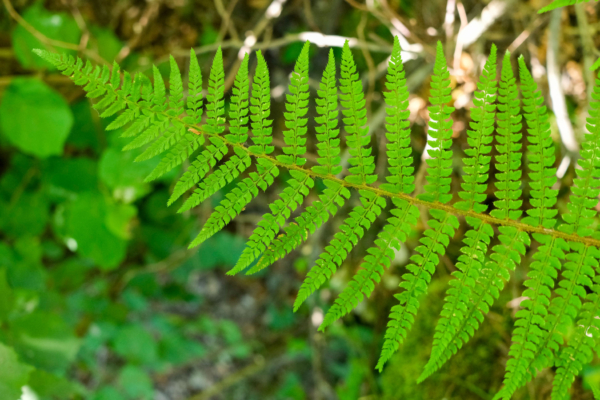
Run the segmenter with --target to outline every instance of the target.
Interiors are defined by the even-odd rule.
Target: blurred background
[[[528,254],[474,338],[443,369],[418,386],[416,380],[428,358],[433,332],[461,243],[453,241],[438,268],[409,337],[381,375],[374,370],[399,280],[426,224],[421,221],[368,301],[323,334],[315,332],[324,314],[352,276],[382,225],[376,222],[333,278],[294,315],[292,304],[301,281],[352,206],[357,204],[355,193],[334,219],[310,238],[303,247],[256,276],[226,276],[259,219],[282,188],[287,176],[284,172],[266,193],[261,193],[235,221],[196,250],[185,250],[225,191],[188,213],[176,214],[179,204],[165,206],[180,168],[150,185],[143,180],[159,159],[133,164],[136,152],[121,152],[124,142],[117,131],[104,131],[110,121],[101,120],[82,90],[31,53],[32,48],[66,51],[101,64],[117,61],[129,72],[149,72],[153,63],[168,77],[168,54],[173,54],[186,76],[191,48],[195,49],[206,78],[217,46],[223,47],[227,87],[231,86],[242,52],[262,48],[270,68],[276,145],[282,143],[282,115],[288,78],[303,41],[311,39],[311,92],[315,92],[331,45],[339,61],[344,40],[349,39],[366,92],[370,131],[376,154],[385,150],[383,95],[385,76],[393,35],[400,35],[411,98],[409,103],[415,164],[419,168],[426,139],[428,87],[437,39],[444,43],[452,80],[454,107],[454,192],[457,187],[475,83],[493,42],[503,51],[524,56],[549,105],[561,187],[559,208],[564,209],[582,136],[590,84],[596,76],[589,68],[598,57],[600,21],[596,2],[537,15],[549,1],[394,0],[1,0],[0,14],[0,398],[6,400],[90,399],[95,400],[310,399],[491,399],[502,382],[514,318],[530,261]],[[553,371],[545,371],[515,395],[516,399],[549,399]],[[595,359],[575,382],[572,399],[593,399],[588,385],[600,383],[600,361]],[[386,158],[378,157],[378,173],[383,176]],[[316,154],[314,140],[309,140],[309,153]],[[316,190],[305,203],[316,199]]]

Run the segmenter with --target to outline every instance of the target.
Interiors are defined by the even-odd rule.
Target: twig
[[[481,15],[470,22],[459,34],[457,40],[460,40],[464,47],[467,47],[476,41],[497,19],[501,17],[515,0],[492,0],[482,11]]]
[[[236,29],[234,25],[230,23],[232,14],[237,4],[238,0],[232,0],[226,10],[223,4],[222,0],[214,0],[215,7],[222,19],[222,21],[218,36],[217,42],[221,42],[225,35],[225,32],[228,30],[230,35],[233,40],[239,40],[239,36]]]
[[[156,1],[152,1],[147,7],[137,23],[134,26],[134,31],[137,31],[135,35],[128,42],[125,46],[123,46],[115,58],[115,62],[119,62],[129,55],[131,51],[138,45],[142,37],[152,18],[157,15],[160,6],[160,2]]]
[[[75,44],[53,39],[46,36],[40,32],[30,24],[19,14],[16,11],[9,0],[3,0],[3,3],[9,14],[18,24],[22,26],[42,43],[48,46],[54,51],[54,47],[58,47],[71,50],[80,51],[87,55],[88,57],[93,59],[97,62],[104,64],[110,64],[98,54],[81,47],[81,44]]]
[[[549,15],[547,14],[541,14],[543,15],[536,14],[536,16],[519,35],[508,47],[508,51],[513,52],[525,42],[529,36],[548,21]]]

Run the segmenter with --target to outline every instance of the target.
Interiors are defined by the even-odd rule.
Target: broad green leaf
[[[73,124],[73,115],[65,100],[55,91],[39,80],[30,78],[14,78],[4,93],[0,105],[0,129],[9,142],[25,153],[41,158],[45,158],[52,155],[61,155],[63,151],[63,146]]]
[[[74,117],[74,123],[66,142],[67,146],[71,145],[78,149],[92,148],[97,153],[100,146],[99,141],[99,137],[105,134],[98,132],[104,130],[95,121],[92,112],[97,112],[92,110],[90,102],[87,98],[76,102],[71,105],[71,109]]]
[[[19,400],[22,392],[22,387],[27,383],[29,375],[33,368],[18,361],[17,355],[14,350],[0,343],[0,398],[4,400]]]
[[[94,160],[85,157],[71,158],[67,159],[52,157],[47,162],[43,168],[43,179],[48,186],[50,194],[55,196],[67,198],[72,198],[76,197],[78,193],[97,190],[98,186],[96,171],[97,171],[97,164]]]
[[[21,14],[25,21],[45,36],[51,39],[58,40],[69,43],[78,44],[80,39],[81,34],[80,30],[75,21],[70,15],[64,12],[51,12],[43,8],[42,2],[37,2],[26,10]],[[32,49],[44,49],[51,50],[37,39],[25,28],[19,24],[15,29],[12,35],[12,43],[16,58],[25,68],[48,68],[49,64],[33,53]]]
[[[109,206],[103,196],[98,193],[84,193],[68,206],[66,214],[66,235],[75,242],[76,251],[83,256],[91,259],[102,268],[111,269],[117,266],[124,258],[127,244],[125,240],[113,234],[106,222],[109,214]]]

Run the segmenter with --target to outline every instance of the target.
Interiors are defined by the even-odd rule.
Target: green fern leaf
[[[430,214],[433,219],[429,221],[430,228],[425,231],[420,241],[423,244],[415,249],[420,255],[411,256],[412,263],[407,268],[410,272],[403,275],[400,287],[406,290],[394,296],[401,302],[392,308],[385,336],[383,348],[376,368],[380,371],[403,341],[412,325],[419,306],[419,297],[424,294],[439,261],[438,255],[443,255],[450,239],[459,225],[456,217],[443,211],[431,209]],[[445,105],[451,100],[449,75],[441,43],[438,41],[436,59],[431,85],[429,135],[433,138],[428,142],[432,149],[428,152],[432,158],[427,160],[428,166],[428,183],[425,187],[425,192],[417,197],[427,201],[446,203],[451,200],[450,188],[452,165],[452,153],[450,149],[452,142],[452,121],[447,121],[454,108]]]
[[[472,337],[492,305],[499,296],[510,276],[510,271],[514,270],[521,260],[521,256],[526,253],[526,246],[530,246],[530,239],[527,233],[510,226],[501,226],[498,230],[502,233],[498,236],[501,244],[494,246],[490,261],[486,263],[481,273],[481,278],[474,287],[476,295],[466,311],[456,317],[452,322],[457,327],[451,339],[443,342],[448,344],[438,350],[437,362],[428,363],[419,380],[423,380],[437,370],[455,354]]]
[[[280,198],[270,205],[271,213],[265,214],[250,237],[244,250],[237,263],[228,273],[228,275],[233,275],[247,268],[270,244],[279,231],[280,226],[283,226],[286,220],[297,207],[302,204],[304,198],[315,183],[308,175],[302,172],[294,170],[290,170],[292,178],[287,181],[288,187],[280,194]]]
[[[388,90],[384,94],[386,105],[386,136],[389,142],[387,146],[388,166],[389,176],[385,177],[388,182],[381,185],[382,189],[395,193],[410,194],[415,190],[412,161],[410,139],[408,100],[409,93],[407,88],[404,69],[401,57],[401,51],[398,37],[395,36],[386,79],[386,86]]]
[[[464,317],[464,313],[477,296],[476,286],[479,280],[487,248],[494,233],[492,227],[479,219],[467,216],[467,223],[473,228],[466,232],[461,255],[457,264],[458,271],[452,273],[455,278],[450,283],[441,317],[436,327],[431,356],[419,381],[423,380],[443,364],[440,358],[456,334],[456,329]],[[492,133],[494,128],[496,81],[496,49],[493,45],[480,79],[479,90],[475,93],[474,106],[471,114],[474,121],[471,126],[474,130],[467,130],[470,148],[464,150],[468,157],[464,158],[464,181],[461,185],[463,190],[459,192],[459,197],[463,200],[456,203],[454,207],[467,211],[483,212],[488,207],[481,203],[486,200],[487,181],[491,158],[488,154],[491,152]]]
[[[366,101],[364,97],[364,93],[359,75],[356,71],[356,66],[347,39],[342,51],[341,79],[340,77],[341,91],[340,97],[342,106],[343,121],[345,125],[345,130],[348,135],[346,139],[349,150],[350,157],[349,162],[351,166],[349,170],[351,174],[345,177],[345,181],[355,184],[372,184],[377,180],[377,176],[373,174],[375,169],[374,157],[371,155],[370,138],[368,131],[366,111]]]
[[[584,365],[592,362],[594,350],[598,351],[600,347],[600,320],[598,316],[600,313],[600,277],[596,277],[596,284],[592,287],[593,293],[588,294],[579,319],[575,333],[570,339],[568,346],[563,349],[557,361],[557,370],[554,378],[552,394],[552,400],[568,400],[570,397],[568,391],[575,379],[581,371]],[[597,397],[597,388],[593,396]]]
[[[564,259],[564,252],[570,249],[563,239],[541,234],[533,233],[535,240],[542,245],[533,256],[534,261],[530,266],[529,279],[524,283],[528,288],[522,295],[527,298],[521,304],[522,309],[516,314],[517,320],[513,334],[513,341],[509,353],[512,357],[507,364],[503,388],[497,397],[509,398],[529,375],[529,366],[534,360],[537,347],[542,341],[546,327],[546,319],[550,302],[550,295],[561,266],[559,259]],[[556,170],[553,166],[555,159],[552,140],[550,136],[550,127],[542,97],[521,56],[519,62],[525,117],[528,127],[529,154],[528,158],[530,162],[531,209],[527,210],[528,217],[524,218],[522,222],[549,229],[553,228],[556,222],[554,218],[558,211],[552,208],[556,202],[558,191],[551,189],[556,181]]]
[[[518,95],[510,59],[510,54],[507,50],[503,60],[499,91],[498,118],[497,140],[498,144],[496,148],[499,154],[496,158],[496,169],[501,172],[496,174],[497,183],[495,183],[497,190],[495,194],[498,200],[493,203],[497,209],[491,211],[491,215],[497,218],[517,220],[522,215],[520,209],[522,201],[517,199],[521,197],[520,182],[522,173],[519,168],[521,164],[521,155],[520,150],[522,146],[519,142],[522,136],[519,132],[521,128],[521,119]]]
[[[183,204],[177,212],[181,213],[199,205],[236,178],[251,165],[251,159],[248,153],[237,147],[234,147],[234,155],[203,181],[198,184],[198,186],[192,194]]]
[[[421,245],[414,250],[419,253],[411,257],[412,263],[407,266],[409,273],[404,274],[400,286],[404,291],[394,296],[399,300],[399,304],[392,307],[382,350],[376,369],[382,371],[384,365],[396,351],[405,338],[414,321],[419,305],[419,297],[426,293],[428,285],[439,261],[438,255],[443,255],[450,240],[459,226],[458,219],[453,215],[437,209],[430,209],[430,214],[432,218],[428,221],[430,228],[424,232],[424,237],[420,239]]]
[[[366,228],[368,229],[386,206],[386,202],[384,198],[376,195],[374,192],[359,190],[362,205],[354,207],[349,216],[341,227],[339,232],[334,235],[334,238],[321,254],[315,265],[311,269],[301,286],[294,305],[294,311],[297,311],[302,303],[327,280],[328,280],[341,264],[348,254],[363,236]]]
[[[585,285],[591,286],[591,280],[595,275],[594,268],[598,269],[598,261],[600,254],[595,247],[575,242],[570,242],[571,252],[566,257],[567,261],[564,265],[563,279],[559,283],[559,288],[555,291],[558,295],[551,301],[544,331],[539,344],[535,350],[533,359],[528,363],[526,376],[514,385],[521,386],[536,375],[537,371],[552,365],[559,348],[562,343],[562,332],[572,325],[581,306],[581,301],[585,296]],[[590,105],[590,116],[587,120],[587,126],[588,132],[582,145],[581,157],[579,161],[580,168],[575,170],[577,176],[567,208],[570,212],[562,217],[567,223],[559,226],[558,230],[569,233],[576,232],[582,236],[588,236],[593,232],[589,227],[596,213],[595,208],[598,201],[597,197],[600,192],[596,178],[600,176],[600,150],[596,145],[600,136],[600,90],[598,86],[600,81],[596,81],[596,85],[593,90],[593,101]]]
[[[367,255],[361,269],[355,274],[353,279],[339,296],[333,305],[328,311],[318,330],[322,331],[333,322],[352,311],[363,299],[363,295],[369,297],[373,290],[375,283],[379,283],[385,268],[389,266],[395,255],[393,249],[400,250],[401,242],[405,242],[410,233],[411,227],[417,223],[419,212],[415,206],[404,200],[398,199],[392,199],[394,207],[391,211],[392,216],[390,217],[375,241],[375,245],[367,250]]]
[[[254,145],[249,147],[249,151],[259,155],[268,154],[273,153],[274,147],[270,145],[272,141],[272,120],[268,119],[270,112],[270,83],[269,74],[266,62],[260,50],[257,53],[258,64],[255,72],[250,103],[252,134],[252,140]]]
[[[188,94],[186,100],[186,115],[183,120],[186,124],[193,125],[200,125],[203,113],[202,75],[195,52],[191,48],[190,53],[189,75],[188,80]]]
[[[229,117],[230,133],[225,135],[226,139],[233,143],[245,143],[247,138],[249,105],[248,101],[249,91],[249,76],[248,67],[249,57],[246,53],[235,78],[229,111]]]
[[[307,131],[307,118],[306,118],[309,94],[308,75],[309,52],[310,44],[307,40],[304,45],[295,65],[294,70],[290,78],[289,90],[290,94],[286,95],[286,100],[285,125],[287,129],[283,131],[284,141],[286,145],[282,148],[284,154],[276,156],[277,160],[285,164],[301,166],[307,162],[304,156],[306,152],[306,140],[305,136]]]
[[[275,165],[266,159],[259,158],[257,161],[257,172],[252,172],[249,177],[239,182],[237,186],[229,193],[225,197],[215,209],[206,222],[201,231],[188,247],[192,248],[199,245],[219,231],[228,223],[239,214],[242,210],[252,199],[258,195],[258,190],[261,189],[264,191],[272,184],[279,171]]]
[[[329,219],[329,215],[334,216],[340,208],[350,196],[349,190],[339,183],[325,179],[323,182],[327,188],[324,191],[319,197],[320,200],[316,201],[297,217],[294,222],[286,229],[286,233],[275,239],[271,245],[265,252],[259,261],[253,268],[248,271],[248,274],[253,274],[265,268],[286,255],[298,247],[306,239],[309,234],[313,234],[315,230]]]
[[[400,243],[405,241],[407,236],[410,232],[411,226],[416,224],[419,213],[417,208],[404,200],[393,198],[394,207],[391,212],[391,216],[375,241],[375,245],[368,249],[365,261],[352,280],[340,295],[328,312],[318,330],[324,330],[327,326],[348,313],[357,306],[364,296],[369,297],[374,288],[374,283],[379,282],[385,267],[389,266],[394,256],[393,248],[400,250]],[[410,132],[408,128],[408,93],[400,52],[399,40],[395,36],[392,54],[388,67],[387,81],[386,85],[390,91],[384,93],[386,101],[388,140],[388,159],[390,176],[386,177],[389,182],[381,187],[395,193],[403,192],[409,194],[414,188],[414,182],[410,142]]]
[[[316,111],[320,115],[314,119],[318,125],[315,127],[316,135],[318,141],[317,148],[318,155],[321,156],[317,160],[320,165],[313,166],[312,170],[317,173],[325,175],[338,175],[342,170],[339,144],[340,144],[338,124],[338,99],[336,81],[336,70],[333,50],[330,50],[328,61],[321,80],[316,100]]]
[[[452,152],[450,148],[452,144],[452,120],[448,120],[454,108],[446,105],[451,99],[450,79],[441,42],[438,41],[437,45],[435,66],[431,84],[430,99],[432,106],[428,108],[430,117],[428,135],[432,138],[427,142],[431,149],[427,150],[430,157],[426,160],[428,167],[427,183],[424,188],[426,193],[419,194],[418,198],[432,202],[448,203],[452,198],[450,191],[452,164]]]

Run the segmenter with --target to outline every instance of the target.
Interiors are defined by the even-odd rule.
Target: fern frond
[[[346,139],[349,150],[350,157],[349,162],[351,166],[349,169],[351,175],[344,177],[347,182],[355,184],[372,184],[378,179],[374,173],[375,169],[374,156],[371,155],[372,149],[369,145],[371,139],[368,133],[367,119],[366,114],[366,101],[364,97],[364,93],[359,75],[356,71],[356,66],[347,39],[343,46],[342,55],[341,76],[340,80],[341,86],[341,92],[340,96],[342,107],[343,121],[345,125],[345,130],[348,135]]]
[[[382,209],[386,207],[386,202],[384,198],[379,196],[372,192],[359,190],[362,205],[354,207],[340,228],[340,232],[335,234],[334,238],[321,254],[315,265],[311,269],[302,284],[294,304],[294,312],[298,309],[303,302],[327,280],[328,280],[341,264],[348,254],[363,236],[365,232],[382,212]]]
[[[189,249],[199,245],[224,227],[228,223],[239,214],[242,210],[252,199],[258,195],[258,190],[261,189],[264,191],[272,184],[279,171],[275,165],[266,159],[257,158],[257,172],[250,173],[250,177],[244,179],[229,193],[225,197],[212,213],[199,234],[190,244]]]
[[[563,239],[541,234],[533,233],[534,239],[541,245],[533,257],[535,261],[531,263],[525,290],[522,296],[528,298],[521,303],[522,309],[517,313],[513,341],[509,353],[512,358],[507,363],[503,389],[497,397],[510,398],[529,373],[528,366],[534,359],[537,348],[541,343],[545,331],[551,292],[561,266],[559,259],[564,259],[564,252],[570,249]],[[557,210],[552,208],[557,201],[558,191],[551,189],[556,181],[556,170],[553,166],[555,158],[546,109],[543,99],[521,55],[519,62],[525,117],[528,127],[527,139],[532,144],[528,146],[530,163],[531,209],[527,210],[528,216],[523,219],[525,223],[550,229],[554,227]]]
[[[593,393],[594,397],[594,400],[600,400],[600,387],[596,386],[592,386]]]
[[[571,338],[567,347],[563,349],[557,362],[557,370],[553,381],[552,400],[568,400],[570,397],[568,391],[576,377],[581,372],[583,365],[592,361],[594,350],[598,351],[600,347],[600,318],[598,317],[600,313],[600,277],[596,277],[596,283],[592,289],[592,293],[588,294],[579,319],[575,333]],[[598,396],[596,390],[594,396]]]
[[[170,205],[205,177],[213,166],[227,154],[228,150],[227,146],[220,138],[210,137],[209,142],[195,160],[182,175],[177,182],[168,203]]]
[[[256,54],[258,62],[254,77],[250,102],[252,137],[254,145],[249,147],[250,152],[260,155],[267,155],[273,152],[274,147],[270,145],[272,142],[272,120],[268,119],[270,115],[270,81],[269,74],[266,62],[259,49]]]
[[[201,181],[209,171],[226,154],[227,148],[224,142],[218,139],[212,139],[210,145],[199,155],[197,159],[188,169],[177,183],[169,200],[168,205],[172,203],[193,186],[197,184],[200,185],[177,212],[183,212],[196,206],[221,189],[249,167],[251,162],[247,153],[238,148],[234,148],[238,157],[234,156],[218,169],[213,175],[209,175],[206,183]],[[248,103],[249,89],[248,56],[246,53],[236,74],[229,112],[230,133],[225,135],[226,139],[233,143],[243,143],[247,140],[248,125]],[[193,77],[200,74],[196,61],[190,63],[190,86]],[[214,73],[214,80],[220,80]],[[195,53],[191,59],[196,60]],[[191,107],[197,107],[197,104],[192,104]],[[202,112],[200,107],[199,112],[201,118]],[[214,108],[219,108],[217,103]],[[224,80],[222,75],[220,81]]]
[[[498,200],[493,203],[497,209],[491,211],[491,215],[497,218],[517,220],[523,212],[519,210],[523,201],[519,200],[522,192],[520,188],[521,182],[521,155],[520,151],[522,146],[519,142],[523,136],[519,133],[521,129],[521,117],[517,89],[510,59],[510,54],[507,50],[504,56],[499,89],[497,118],[498,122],[497,150],[499,154],[496,158],[496,169],[501,172],[496,174],[496,190],[495,194]]]
[[[379,283],[385,267],[389,267],[395,255],[393,249],[400,250],[401,243],[406,241],[411,229],[417,222],[419,211],[415,206],[404,200],[393,199],[394,207],[391,211],[392,216],[390,217],[375,241],[375,245],[367,250],[367,255],[361,269],[356,273],[353,279],[339,296],[327,313],[318,330],[322,331],[332,323],[350,312],[363,300],[363,296],[369,297],[374,289],[374,284]]]
[[[376,368],[380,370],[402,343],[412,325],[419,306],[419,297],[427,291],[427,287],[439,261],[438,254],[443,255],[450,239],[459,225],[456,217],[443,211],[431,209],[430,213],[433,219],[429,221],[430,228],[424,232],[424,237],[419,241],[423,244],[415,249],[420,255],[411,256],[412,263],[407,268],[410,272],[403,275],[400,287],[406,290],[394,296],[401,302],[392,308],[385,336],[383,348]],[[428,142],[432,149],[428,152],[432,158],[427,160],[428,166],[428,183],[425,187],[426,192],[418,196],[422,199],[433,202],[445,203],[451,200],[450,187],[452,164],[452,153],[450,149],[452,142],[452,121],[446,121],[454,109],[446,105],[451,99],[450,92],[450,81],[441,42],[438,42],[434,73],[431,83],[430,112],[429,135],[433,138]]]
[[[412,263],[407,268],[410,272],[403,275],[400,286],[405,291],[395,295],[400,304],[393,306],[390,315],[390,320],[387,326],[383,348],[376,369],[381,371],[384,365],[396,351],[405,338],[414,321],[419,305],[419,297],[424,294],[439,261],[438,255],[443,255],[450,241],[459,225],[458,219],[453,215],[440,210],[431,209],[430,214],[432,218],[428,221],[430,228],[424,232],[424,237],[420,239],[421,245],[414,250],[420,254],[411,256]]]
[[[186,211],[197,206],[203,202],[236,178],[251,165],[251,159],[248,154],[238,147],[234,147],[235,154],[215,171],[204,180],[199,183],[198,186],[177,212],[180,213]]]
[[[306,140],[305,136],[307,131],[307,118],[304,118],[307,113],[308,109],[309,87],[308,82],[308,56],[310,43],[306,41],[296,63],[294,70],[290,78],[289,91],[291,93],[286,95],[286,100],[285,125],[287,129],[283,131],[284,141],[286,145],[282,149],[284,154],[276,156],[276,159],[285,164],[303,166],[306,162],[304,156],[306,152]]]
[[[454,334],[450,340],[444,340],[447,345],[440,347],[437,353],[437,361],[428,363],[419,380],[422,381],[437,370],[455,354],[472,337],[487,313],[504,288],[505,282],[509,280],[511,273],[521,261],[521,257],[526,251],[526,246],[530,246],[530,239],[526,232],[520,230],[510,226],[502,226],[498,228],[501,233],[498,237],[500,244],[494,246],[490,259],[485,265],[481,273],[481,278],[475,287],[476,296],[466,311],[456,317],[453,322],[457,327]]]
[[[386,77],[386,87],[388,91],[384,92],[386,107],[386,136],[389,142],[387,146],[388,166],[389,175],[385,178],[388,182],[381,185],[382,188],[391,192],[410,194],[415,190],[412,161],[412,150],[410,144],[410,138],[408,100],[409,96],[401,54],[400,44],[398,38],[394,37],[393,47]]]
[[[229,134],[225,135],[226,139],[233,143],[245,143],[248,136],[248,122],[249,104],[248,100],[249,94],[249,74],[248,67],[249,57],[246,53],[236,75],[234,82],[229,110]]]
[[[594,268],[598,269],[598,261],[600,254],[595,247],[576,242],[569,242],[572,252],[566,255],[567,261],[564,266],[563,278],[559,283],[560,288],[556,290],[557,295],[550,303],[549,312],[540,342],[535,350],[533,359],[528,362],[526,375],[515,385],[522,386],[530,379],[536,375],[537,371],[552,365],[563,339],[561,334],[572,325],[581,306],[581,301],[585,296],[585,285],[590,286],[595,274]],[[599,194],[597,177],[600,177],[600,150],[597,146],[600,130],[600,92],[598,79],[592,93],[594,101],[590,104],[590,116],[587,120],[587,130],[579,164],[580,168],[575,170],[577,177],[574,181],[575,185],[571,188],[573,193],[567,206],[569,213],[562,216],[567,223],[559,226],[557,230],[572,233],[576,232],[583,237],[590,235],[592,231],[589,227],[596,213],[597,195]]]
[[[338,98],[336,80],[336,69],[333,51],[331,48],[328,58],[328,62],[324,71],[317,93],[316,104],[316,110],[319,115],[314,121],[318,124],[315,128],[317,140],[318,155],[321,156],[317,160],[320,165],[316,165],[312,167],[313,171],[320,174],[338,175],[342,170],[340,152],[340,144],[338,122]]]
[[[190,53],[190,58],[188,82],[188,94],[186,100],[186,115],[183,120],[186,124],[195,125],[200,125],[203,113],[203,102],[202,79],[202,75],[195,52],[191,48]]]
[[[233,275],[247,268],[270,244],[279,231],[280,226],[283,226],[286,220],[297,207],[302,204],[304,198],[315,183],[308,175],[296,170],[290,170],[292,178],[287,181],[288,187],[280,194],[280,198],[271,204],[269,206],[272,212],[264,215],[262,219],[248,240],[247,244],[235,266],[226,274]]]
[[[419,214],[418,209],[405,200],[393,199],[394,207],[391,211],[391,216],[375,241],[375,245],[368,249],[362,268],[355,274],[353,279],[339,296],[324,318],[319,330],[324,330],[327,326],[348,313],[357,306],[364,296],[369,297],[374,288],[374,283],[378,283],[385,268],[389,266],[394,256],[393,248],[400,250],[400,243],[405,241],[407,236],[410,232],[411,225],[415,225]],[[410,142],[409,118],[408,103],[408,92],[401,58],[399,40],[395,37],[391,58],[388,66],[387,83],[388,92],[384,92],[386,103],[387,122],[388,154],[388,170],[390,174],[387,178],[388,182],[381,187],[396,193],[402,192],[409,194],[414,190],[414,182]]]
[[[256,265],[248,271],[248,274],[253,274],[265,268],[286,255],[296,248],[311,234],[324,223],[329,219],[329,215],[334,216],[340,208],[350,196],[350,191],[342,185],[336,182],[325,179],[323,182],[326,187],[323,193],[319,196],[319,200],[316,201],[297,217],[294,222],[286,229],[286,233],[275,239],[271,245],[265,252]]]
[[[310,188],[314,186],[314,181],[306,174],[297,170],[290,170],[292,177],[287,183],[288,187],[280,194],[280,198],[270,205],[271,213],[265,214],[248,240],[246,247],[235,266],[227,274],[232,275],[247,268],[257,257],[267,249],[291,213],[303,202],[304,197],[308,195]],[[306,129],[307,118],[303,118],[308,110],[308,62],[309,42],[306,41],[296,63],[294,71],[290,79],[289,89],[291,94],[287,96],[285,122],[287,130],[283,131],[285,145],[282,150],[285,154],[279,155],[275,159],[285,164],[301,166],[307,162],[304,156],[306,152]]]
[[[441,42],[438,40],[435,65],[431,83],[430,102],[433,105],[428,108],[430,117],[428,135],[432,138],[428,143],[431,149],[427,150],[430,157],[426,160],[428,167],[427,183],[424,188],[426,193],[419,194],[418,198],[431,202],[448,203],[452,198],[450,191],[452,164],[452,153],[450,149],[452,144],[452,119],[448,120],[455,108],[445,105],[451,101],[451,92],[449,75]]]
[[[492,227],[476,218],[466,217],[467,223],[473,228],[466,232],[461,256],[456,266],[459,270],[452,274],[456,279],[451,280],[441,317],[436,327],[431,356],[419,381],[423,380],[441,365],[440,357],[456,333],[456,329],[464,317],[463,313],[467,311],[468,306],[475,300],[477,293],[474,288],[478,282],[489,243],[494,234]],[[478,85],[479,90],[475,92],[474,105],[471,114],[474,121],[471,126],[474,130],[467,130],[469,147],[465,152],[468,157],[464,158],[464,181],[461,185],[463,190],[459,192],[459,197],[463,200],[456,203],[454,207],[468,211],[483,212],[488,208],[483,203],[486,199],[487,182],[491,159],[490,152],[494,125],[496,90],[496,47],[492,46],[490,56],[485,65]]]

